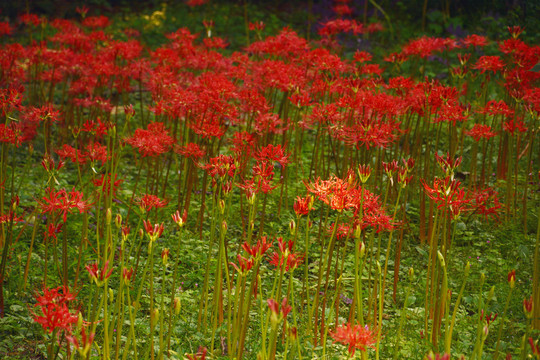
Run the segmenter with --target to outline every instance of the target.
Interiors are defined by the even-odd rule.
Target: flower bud
[[[467,262],[466,266],[465,267],[464,272],[465,276],[468,276],[470,271],[470,262]]]
[[[359,244],[359,252],[360,258],[363,258],[365,255],[365,250],[366,248],[364,242],[361,241]]]
[[[221,214],[224,214],[225,210],[225,202],[222,198],[220,201],[219,199],[219,209]]]
[[[409,281],[411,281],[412,283],[414,276],[414,270],[411,266],[411,269],[410,267],[408,271]]]
[[[176,297],[174,299],[174,305],[173,303],[175,314],[178,315],[179,315],[181,308],[181,302],[180,298]]]
[[[224,231],[222,232],[226,233],[228,228],[226,221],[223,221],[221,225],[221,231]]]
[[[516,271],[514,270],[513,270],[508,273],[508,282],[510,286],[510,287],[512,290],[515,286],[516,275]]]
[[[117,214],[115,217],[115,223],[116,227],[120,229],[122,226],[122,218],[121,214]]]
[[[109,207],[106,212],[106,224],[109,225],[111,224],[112,218],[112,211]]]
[[[168,263],[168,259],[170,252],[170,250],[168,248],[164,248],[161,253],[161,255],[164,267],[165,265],[166,267]]]
[[[156,308],[152,310],[151,311],[150,315],[151,319],[151,327],[154,328],[155,328],[156,325],[159,318],[159,310],[160,309]]]
[[[77,326],[77,330],[81,331],[83,324],[83,317],[81,312],[79,310],[78,317]]]
[[[296,224],[294,220],[291,220],[289,224],[289,228],[291,235],[294,235],[296,231]]]
[[[110,303],[113,303],[114,299],[114,293],[112,289],[110,287],[109,290],[109,296],[108,298]]]

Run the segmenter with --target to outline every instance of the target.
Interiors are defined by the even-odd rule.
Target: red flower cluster
[[[156,196],[157,195],[146,194],[136,200],[137,205],[145,212],[147,212],[155,208],[161,208],[165,207],[168,203],[168,201],[167,200],[163,200]]]
[[[44,330],[50,333],[57,330],[65,331],[70,333],[72,325],[77,322],[78,316],[72,313],[68,307],[69,303],[75,299],[75,295],[71,294],[66,286],[61,286],[55,289],[43,288],[43,295],[37,295],[36,297],[37,303],[33,306],[41,311],[37,313],[32,312],[34,317],[34,321],[40,324]]]
[[[358,349],[364,351],[369,347],[373,348],[376,341],[376,337],[374,332],[370,330],[368,326],[356,325],[351,326],[348,322],[347,324],[343,324],[337,328],[335,332],[331,332],[330,334],[335,341],[343,344],[348,345],[348,349],[350,356],[354,356],[356,350]]]
[[[83,193],[73,190],[68,193],[65,189],[57,191],[51,188],[47,188],[45,196],[38,202],[44,213],[54,214],[58,213],[62,214],[64,223],[67,219],[67,214],[76,209],[81,213],[88,211],[92,204],[83,200]]]
[[[168,133],[163,123],[156,122],[154,123],[150,123],[147,130],[141,129],[136,129],[134,135],[131,137],[126,139],[126,142],[132,146],[138,149],[142,156],[158,156],[170,150],[175,141]]]

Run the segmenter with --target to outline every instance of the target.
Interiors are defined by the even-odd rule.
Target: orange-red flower
[[[337,328],[335,332],[331,332],[331,335],[334,340],[345,345],[348,345],[348,349],[350,356],[354,356],[356,349],[364,351],[369,347],[373,347],[376,341],[376,337],[374,332],[370,330],[368,326],[356,325],[351,326],[348,322],[347,324],[343,324]]]

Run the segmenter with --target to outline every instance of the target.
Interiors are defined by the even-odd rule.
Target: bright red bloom
[[[238,265],[232,262],[228,263],[231,265],[241,274],[244,275],[253,267],[254,263],[254,259],[252,258],[247,259],[242,256],[239,254],[237,254]]]
[[[474,66],[475,69],[481,70],[482,73],[489,71],[497,72],[502,70],[503,69],[505,65],[504,64],[499,56],[481,56],[477,61],[475,65]]]
[[[99,268],[97,262],[92,264],[86,265],[86,268],[92,280],[98,283],[102,282],[107,279],[111,276],[113,270],[112,265],[109,269],[109,261],[107,260],[104,265],[102,269]]]
[[[437,203],[437,208],[448,208],[454,218],[458,217],[461,212],[469,210],[468,206],[470,203],[470,199],[466,198],[464,190],[458,186],[462,183],[448,176],[444,179],[434,178],[433,187],[430,186],[422,180],[422,183],[428,197]]]
[[[190,158],[195,161],[201,158],[205,155],[205,150],[201,149],[199,145],[195,143],[189,143],[184,146],[180,146],[175,149],[175,152],[188,158]]]
[[[34,319],[34,321],[42,325],[43,329],[51,333],[56,330],[61,330],[70,333],[72,325],[77,322],[78,316],[70,312],[69,303],[75,299],[75,295],[71,294],[66,286],[61,286],[55,289],[43,288],[43,295],[37,295],[36,298],[37,303],[33,307],[39,307],[40,311],[37,313],[32,312]]]
[[[471,34],[466,37],[462,40],[463,44],[467,47],[473,46],[478,47],[482,47],[487,45],[488,43],[488,39],[484,36],[477,35],[475,34]]]
[[[46,189],[46,194],[42,199],[42,201],[37,201],[42,209],[43,213],[61,213],[63,217],[63,221],[66,222],[67,218],[67,214],[76,209],[81,213],[88,211],[92,204],[83,200],[83,193],[73,190],[68,193],[64,188],[56,192],[51,188]]]
[[[364,351],[369,347],[373,348],[376,341],[376,334],[370,330],[368,326],[356,325],[352,326],[348,322],[347,324],[343,324],[337,328],[335,332],[331,332],[330,334],[335,341],[343,344],[348,345],[348,349],[350,356],[354,356],[356,350],[358,349]]]
[[[156,122],[148,124],[148,130],[140,129],[136,129],[134,135],[126,140],[127,143],[136,148],[138,148],[143,157],[146,156],[157,156],[166,152],[171,148],[174,143],[174,139],[169,135],[163,123]]]
[[[297,197],[295,202],[293,206],[295,212],[297,216],[306,215],[307,215],[312,208],[314,199],[311,195],[307,195],[309,196],[303,197],[305,198]]]
[[[287,242],[283,240],[284,239],[280,237],[277,239],[278,243],[279,252],[275,252],[271,255],[270,264],[274,265],[277,269],[281,269],[285,263],[285,267],[284,271],[289,271],[289,269],[294,269],[298,267],[303,261],[303,257],[293,253],[294,242],[291,240]]]
[[[251,256],[256,259],[261,259],[268,249],[272,246],[272,241],[268,242],[266,236],[263,236],[255,245],[251,246],[245,242],[242,246],[243,249]]]
[[[462,157],[457,157],[453,160],[450,156],[450,153],[447,153],[445,157],[437,155],[439,154],[435,152],[435,158],[438,164],[447,175],[453,176],[453,174],[456,169],[460,165],[462,161]]]
[[[487,125],[477,124],[475,124],[471,130],[465,132],[466,134],[474,138],[475,141],[478,141],[483,138],[488,139],[497,135],[497,133],[491,131],[491,127]]]
[[[124,181],[124,179],[117,179],[117,174],[115,174],[115,176],[114,181],[111,181],[111,175],[110,173],[106,175],[102,174],[100,178],[99,179],[95,179],[94,178],[93,183],[96,187],[100,188],[103,193],[110,194],[111,192],[111,184],[112,186],[112,195],[115,196],[119,187]]]
[[[514,134],[517,129],[520,132],[526,132],[528,129],[524,124],[522,121],[516,120],[512,120],[505,122],[503,125],[503,130],[511,134],[511,135],[515,135]]]
[[[6,35],[10,35],[12,33],[12,29],[9,23],[7,22],[0,22],[0,36]]]
[[[163,223],[159,224],[154,224],[153,226],[149,220],[143,220],[144,228],[150,239],[152,243],[154,241],[161,236],[164,230],[164,225]]]
[[[478,213],[484,216],[486,220],[490,215],[494,218],[498,219],[498,210],[502,208],[502,205],[499,201],[497,192],[491,188],[484,189],[479,189],[468,195],[472,202],[471,206],[474,213]]]
[[[267,302],[268,305],[270,310],[274,316],[282,315],[281,316],[285,319],[292,309],[292,306],[288,305],[288,301],[286,297],[282,300],[281,307],[278,302],[273,299],[268,299]]]
[[[157,195],[146,194],[141,197],[136,202],[140,208],[144,211],[147,212],[155,208],[161,208],[165,207],[168,203],[168,201],[167,200],[163,200],[156,196]]]
[[[211,176],[215,178],[217,174],[217,176],[222,179],[227,175],[233,177],[235,173],[236,169],[235,161],[232,156],[222,155],[218,155],[218,157],[210,158],[208,164],[200,166],[208,172]]]
[[[186,352],[185,356],[189,359],[187,360],[206,360],[207,348],[205,347],[200,346],[196,354],[187,354]],[[191,1],[201,1],[199,0],[188,0]]]
[[[83,21],[83,25],[90,28],[104,28],[110,25],[110,20],[106,16],[100,15],[102,16],[94,16],[86,17]]]
[[[186,0],[186,5],[192,7],[200,6],[203,5],[209,1],[207,0]]]

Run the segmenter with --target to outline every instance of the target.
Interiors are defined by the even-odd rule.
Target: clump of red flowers
[[[331,335],[335,342],[338,342],[348,346],[348,350],[351,357],[354,356],[356,350],[358,349],[364,351],[369,347],[373,348],[376,341],[376,337],[374,332],[370,330],[368,326],[356,325],[352,325],[349,323],[343,324],[337,328],[335,332],[331,332]]]
[[[46,332],[51,333],[58,330],[62,331],[71,332],[72,325],[78,321],[78,316],[71,312],[68,305],[75,299],[75,295],[69,292],[69,289],[65,286],[60,286],[54,289],[43,287],[43,294],[36,296],[37,303],[33,306],[40,309],[36,312],[32,312],[35,321],[41,325]]]

